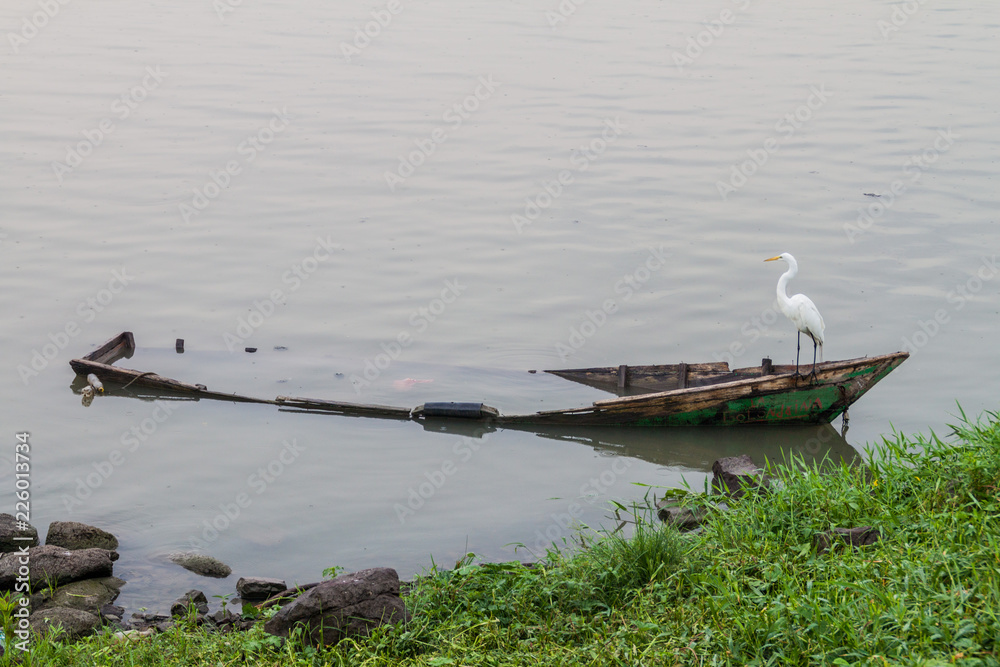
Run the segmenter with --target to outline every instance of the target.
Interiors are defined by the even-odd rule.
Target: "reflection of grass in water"
[[[518,563],[474,564],[471,555],[449,570],[434,568],[414,582],[406,599],[414,618],[407,626],[377,629],[369,639],[343,642],[333,649],[310,650],[294,639],[281,648],[258,629],[243,635],[218,636],[180,630],[119,647],[106,637],[91,638],[74,647],[42,642],[35,651],[42,664],[152,665],[156,664],[423,665],[526,664],[534,665],[675,664],[928,664],[996,665],[1000,624],[1000,416],[988,422],[962,422],[952,440],[894,435],[869,452],[870,467],[836,466],[821,474],[816,467],[797,462],[774,470],[781,482],[769,496],[750,494],[731,503],[732,511],[713,513],[702,533],[683,535],[634,513],[631,536],[598,534],[570,554],[553,548],[533,567]],[[823,553],[816,552],[815,536],[831,527],[877,526],[882,541],[855,551],[842,543]],[[704,502],[699,494],[682,494],[688,503]]]

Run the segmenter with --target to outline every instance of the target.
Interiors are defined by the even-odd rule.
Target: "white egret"
[[[797,262],[791,254],[783,253],[777,256],[769,258],[763,261],[783,260],[788,264],[789,268],[779,279],[777,286],[777,298],[781,312],[793,322],[798,330],[797,339],[796,374],[798,374],[800,343],[801,332],[812,338],[814,345],[814,359],[812,375],[816,374],[817,348],[821,350],[824,342],[824,334],[825,324],[815,304],[806,296],[802,294],[796,294],[789,298],[786,292],[786,287],[789,280],[797,275],[798,269]]]

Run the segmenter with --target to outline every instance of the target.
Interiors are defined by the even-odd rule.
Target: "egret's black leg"
[[[813,340],[814,344],[814,360],[813,367],[811,375],[813,379],[816,379],[816,373],[817,351],[817,344],[814,338]]]
[[[795,375],[799,377],[799,361],[800,343],[801,331],[797,331],[797,347],[796,366]]]

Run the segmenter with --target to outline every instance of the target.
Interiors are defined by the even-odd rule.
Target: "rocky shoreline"
[[[302,626],[306,640],[316,645],[335,643],[348,636],[367,635],[373,628],[386,623],[406,622],[409,618],[396,570],[376,567],[309,584],[290,587],[281,579],[242,576],[235,585],[236,600],[223,599],[218,610],[211,612],[205,593],[193,588],[172,602],[169,614],[134,612],[126,619],[126,609],[114,604],[125,581],[112,574],[119,544],[115,536],[96,527],[77,522],[55,521],[49,527],[44,546],[39,544],[37,529],[8,514],[0,514],[0,591],[9,591],[16,642],[29,642],[31,635],[59,632],[64,639],[74,640],[106,627],[125,640],[169,630],[182,620],[221,633],[247,630],[260,622],[271,635],[287,638],[294,627]],[[683,531],[696,530],[716,512],[728,510],[726,500],[751,494],[766,494],[775,482],[747,455],[717,460],[713,465],[712,490],[716,499],[700,495],[696,505],[667,496],[656,503],[659,519]],[[201,576],[225,578],[233,574],[230,567],[211,557],[196,553],[175,553],[169,560]],[[865,527],[833,530],[817,536],[817,547],[825,551],[837,540],[856,548],[881,539],[879,531]],[[282,609],[266,620],[264,610],[276,605]]]
[[[286,638],[294,626],[303,625],[306,637],[315,644],[332,644],[347,636],[367,634],[374,626],[408,620],[397,573],[389,568],[373,568],[290,589],[283,580],[261,577],[240,577],[234,589],[239,599],[222,602],[219,609],[211,613],[206,595],[200,590],[190,590],[171,603],[169,614],[137,612],[126,618],[127,610],[114,603],[126,582],[113,574],[119,543],[115,536],[99,528],[82,523],[57,521],[50,524],[44,545],[40,544],[37,529],[9,514],[0,514],[0,590],[9,594],[15,646],[26,647],[33,636],[57,633],[63,639],[74,640],[108,627],[123,641],[171,629],[179,620],[189,621],[215,632],[245,631],[262,622],[267,633]],[[233,570],[214,558],[194,553],[172,554],[171,561],[203,576],[226,578]],[[274,605],[283,605],[277,614],[265,621],[262,610]],[[236,614],[230,606],[241,610]]]

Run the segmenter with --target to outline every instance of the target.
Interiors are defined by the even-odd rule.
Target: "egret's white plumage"
[[[817,356],[817,349],[820,350],[819,360],[823,360],[821,352],[824,341],[824,334],[825,324],[815,304],[806,296],[802,294],[796,294],[791,297],[787,295],[786,289],[788,281],[797,275],[798,269],[797,261],[787,252],[763,261],[783,260],[788,264],[789,268],[779,279],[777,286],[777,295],[779,306],[783,314],[791,320],[798,330],[797,343],[796,372],[798,368],[800,334],[804,333],[811,338],[814,344],[814,355],[813,374],[815,370]]]

